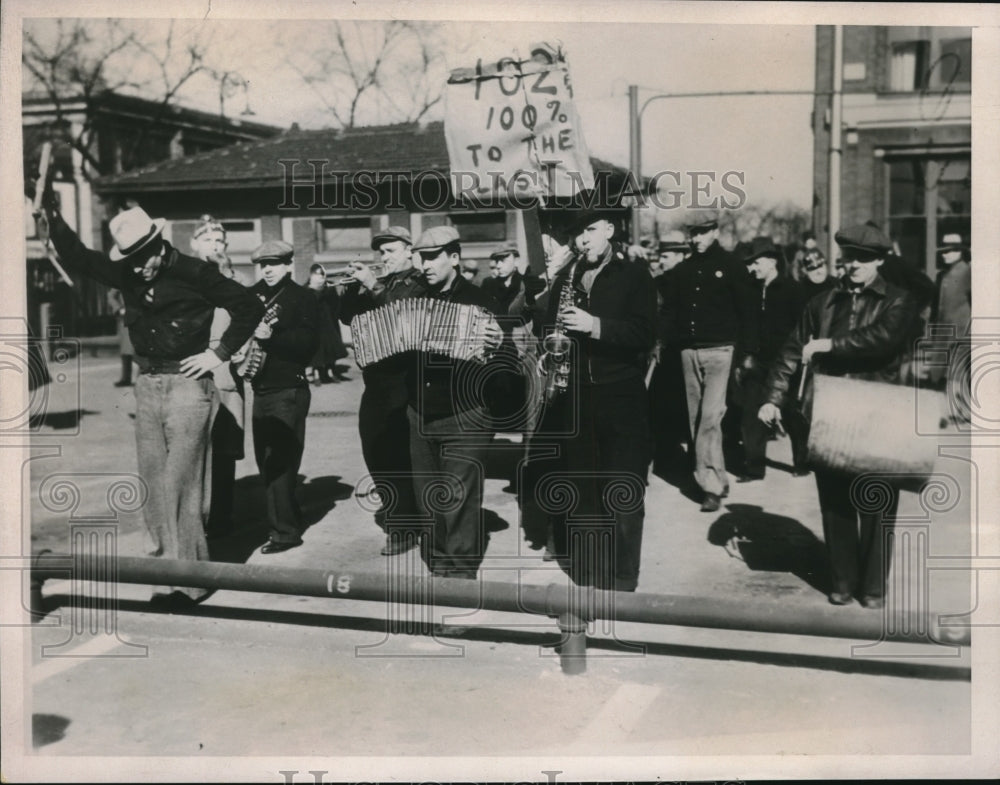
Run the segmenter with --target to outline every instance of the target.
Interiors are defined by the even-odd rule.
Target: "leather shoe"
[[[260,548],[260,552],[263,554],[271,554],[283,552],[292,549],[301,545],[303,541],[293,542],[288,542],[272,541],[270,540]]]
[[[850,604],[853,600],[853,596],[849,593],[832,592],[828,595],[828,599],[831,604],[841,606]]]
[[[721,505],[721,497],[718,495],[710,493],[706,493],[700,509],[703,512],[714,512],[719,510]]]
[[[748,483],[756,481],[760,481],[764,479],[764,476],[750,475],[741,475],[737,478],[736,482],[740,484]]]
[[[885,601],[884,597],[866,595],[860,598],[860,602],[863,607],[867,609],[884,609]]]
[[[384,556],[390,556],[400,554],[416,548],[418,544],[416,537],[403,535],[387,535],[384,546],[380,549],[380,554]]]

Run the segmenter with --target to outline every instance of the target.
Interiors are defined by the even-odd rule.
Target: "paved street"
[[[459,622],[473,628],[457,638],[385,634],[385,607],[379,603],[220,591],[188,616],[157,613],[146,605],[149,587],[121,585],[115,634],[71,634],[68,582],[51,581],[44,591],[63,618],[63,627],[35,626],[31,654],[36,753],[43,755],[287,756],[338,755],[473,756],[852,754],[963,754],[971,749],[970,653],[928,645],[880,648],[874,642],[621,623],[592,625],[587,674],[567,677],[553,651],[558,632],[547,618],[454,609],[412,610],[418,620]],[[743,600],[746,604],[826,610],[820,523],[813,480],[789,475],[790,447],[784,439],[770,446],[774,463],[765,482],[735,485],[721,513],[705,514],[673,486],[651,476],[639,591]],[[147,545],[136,512],[111,513],[109,489],[135,471],[132,390],[114,388],[118,359],[105,356],[64,364],[65,382],[53,384],[30,466],[32,549],[69,550],[69,531],[89,532],[111,525],[119,555],[143,556]],[[314,388],[300,496],[309,526],[303,547],[267,557],[254,550],[265,540],[261,491],[252,459],[237,467],[239,534],[213,547],[213,558],[264,565],[377,572],[391,568],[425,574],[414,552],[388,559],[378,554],[383,537],[353,489],[365,475],[356,428],[361,375],[352,367],[349,382]],[[491,536],[483,579],[565,584],[563,574],[523,540],[509,480],[519,452],[516,436],[499,436],[484,496]],[[915,494],[903,493],[901,521],[913,535],[924,533],[930,556],[969,553],[970,484],[967,462],[941,457],[939,468],[960,489],[952,504],[925,509]],[[965,574],[904,569],[895,567],[910,591],[922,581],[933,610],[961,613],[971,608]],[[79,489],[77,503],[57,491],[64,480]],[[842,614],[872,614],[855,605]]]

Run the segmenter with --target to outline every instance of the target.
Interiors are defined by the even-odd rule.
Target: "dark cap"
[[[775,244],[771,238],[763,236],[759,236],[752,239],[742,258],[747,265],[759,258],[766,257],[780,261],[784,258],[781,249]]]
[[[892,250],[892,244],[888,237],[877,227],[869,223],[849,227],[842,229],[835,234],[835,241],[842,249],[852,251],[856,254],[864,257],[877,258],[883,256]]]
[[[658,246],[658,253],[662,254],[669,251],[686,252],[691,250],[690,244],[686,239],[683,232],[677,231],[670,231],[660,239]]]
[[[310,275],[316,273],[321,273],[326,275],[325,268],[320,264],[313,264],[309,270]]]
[[[718,228],[718,216],[715,212],[709,211],[696,211],[689,214],[685,221],[685,225],[689,234],[695,234],[701,232],[709,231]]]
[[[936,250],[938,252],[967,250],[968,246],[963,243],[963,237],[958,233],[948,233],[943,236],[939,245]]]
[[[372,250],[378,250],[381,245],[387,242],[396,241],[401,241],[412,246],[412,240],[410,232],[407,228],[400,226],[390,226],[378,232],[372,239],[371,244]]]
[[[270,261],[284,264],[291,263],[294,250],[293,246],[286,242],[279,240],[273,240],[264,243],[251,253],[251,261],[255,263],[261,263],[266,261]]]
[[[802,264],[803,270],[810,271],[826,266],[827,262],[825,257],[819,249],[814,249],[806,253]]]
[[[413,250],[422,253],[436,251],[452,243],[459,242],[460,238],[458,231],[452,226],[443,225],[433,227],[423,232],[413,247]]]
[[[571,233],[575,236],[580,234],[591,225],[599,221],[608,221],[611,225],[617,229],[615,222],[616,215],[612,211],[589,208],[577,211],[573,214],[570,221],[569,226]]]
[[[490,254],[490,259],[494,259],[498,260],[509,255],[520,255],[519,249],[516,245],[508,244],[499,248]]]

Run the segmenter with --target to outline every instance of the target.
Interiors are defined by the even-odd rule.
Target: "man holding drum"
[[[781,406],[789,395],[790,380],[800,364],[811,365],[814,373],[898,384],[900,365],[918,305],[910,293],[885,281],[878,272],[893,245],[879,229],[868,224],[843,229],[835,235],[845,263],[845,274],[839,285],[809,301],[798,325],[785,344],[767,379],[767,402],[761,406],[758,417],[770,426],[781,422]],[[847,605],[857,596],[864,608],[883,608],[891,551],[886,551],[883,531],[892,531],[898,502],[898,490],[892,487],[889,500],[880,512],[861,512],[854,501],[852,486],[860,473],[842,473],[816,466],[815,473],[832,582],[829,600],[834,605]],[[811,398],[812,373],[808,375],[807,401]]]

